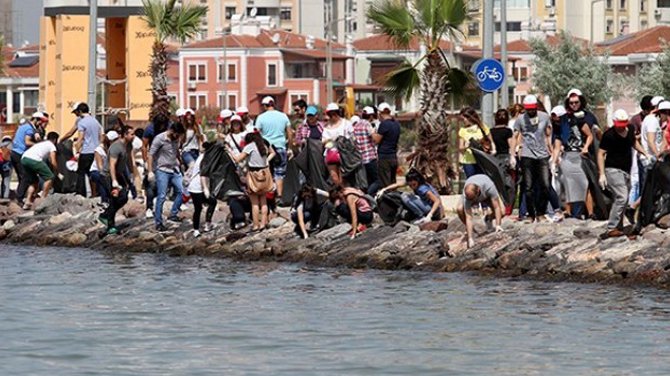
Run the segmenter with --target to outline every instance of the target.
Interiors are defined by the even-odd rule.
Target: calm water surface
[[[668,292],[646,289],[628,289],[608,286],[546,283],[481,278],[469,275],[315,269],[267,263],[240,264],[228,261],[193,258],[172,258],[154,255],[115,255],[80,249],[14,247],[2,244],[0,248],[0,375],[131,375],[144,374],[207,375],[353,375],[430,374],[561,375],[587,374],[606,375],[670,375],[670,302]]]

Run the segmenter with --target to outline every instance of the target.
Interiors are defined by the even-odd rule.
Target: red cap
[[[614,127],[623,128],[621,127],[625,127],[630,123],[626,120],[627,121],[618,120],[614,120]]]

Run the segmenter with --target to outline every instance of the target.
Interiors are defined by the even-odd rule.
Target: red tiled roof
[[[284,48],[307,49],[307,37],[299,34],[288,32],[284,30],[267,30],[263,29],[257,36],[247,35],[236,35],[232,34],[226,35],[226,45],[231,48]],[[182,47],[186,49],[223,48],[223,36],[211,39],[191,43]],[[322,39],[314,38],[314,49],[325,49],[326,45],[326,41]],[[346,47],[338,42],[331,45],[335,49],[343,49]],[[274,42],[275,35],[278,36],[276,45]]]
[[[670,41],[670,26],[658,26],[644,30],[634,33],[618,37],[612,40],[599,43],[595,46],[599,52],[609,51],[610,55],[619,56],[623,56],[634,53],[655,53],[662,52],[663,48],[663,41]]]
[[[352,43],[356,49],[360,51],[383,51],[404,50],[403,48],[398,48],[388,36],[383,34],[372,35],[372,36],[356,40]],[[417,51],[420,47],[420,39],[416,37],[411,40],[409,47],[406,50]],[[441,49],[447,50],[451,48],[451,43],[444,39],[440,44]]]
[[[266,87],[256,92],[256,95],[281,95],[286,93],[287,92],[287,88],[275,87]]]
[[[31,50],[26,48],[31,47],[26,45],[26,47],[19,49],[8,47],[4,47],[2,51],[3,58],[2,71],[0,73],[0,77],[17,78],[35,78],[39,77],[39,62],[34,64],[29,67],[10,67],[9,65],[14,59],[16,51],[21,51],[26,52]],[[36,45],[34,49],[37,49]]]
[[[327,57],[326,51],[322,49],[282,49],[282,53],[298,55],[300,57],[305,57],[313,59],[326,59]],[[349,59],[352,57],[344,55],[333,53],[331,57],[335,60],[344,60]]]
[[[519,39],[511,42],[507,43],[507,52],[526,53],[531,53],[532,49],[528,40]],[[559,36],[553,35],[547,35],[546,38],[547,43],[551,46],[555,46],[559,44],[560,40]],[[575,37],[572,39],[579,43],[586,48],[589,42],[587,40]],[[494,47],[494,51],[499,52],[501,48],[500,44]]]
[[[476,49],[469,49],[454,53],[457,55],[465,56],[478,59],[483,57],[483,53],[482,50]],[[519,59],[521,58],[508,55],[507,60],[510,61],[516,61],[521,60]],[[500,52],[495,52],[494,54],[494,58],[499,60],[502,58]]]

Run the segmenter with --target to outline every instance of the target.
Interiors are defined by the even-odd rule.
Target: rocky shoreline
[[[96,221],[98,211],[95,200],[72,195],[56,194],[37,204],[33,212],[22,212],[15,203],[0,202],[0,243],[6,243],[44,246],[82,247],[113,252],[148,252],[179,256],[195,255],[209,257],[222,257],[246,261],[267,261],[301,263],[317,266],[441,272],[476,272],[489,275],[556,281],[611,283],[635,286],[652,286],[664,289],[670,288],[670,231],[650,225],[635,241],[625,237],[603,240],[597,237],[605,229],[605,222],[566,220],[559,224],[550,223],[526,224],[506,220],[502,223],[506,232],[485,234],[483,223],[476,225],[477,245],[469,250],[462,240],[464,229],[457,218],[451,217],[443,222],[435,222],[419,227],[402,222],[393,227],[376,225],[352,241],[346,234],[351,226],[343,224],[317,234],[306,240],[298,239],[293,232],[293,224],[282,218],[273,219],[269,230],[251,235],[246,230],[232,231],[225,225],[225,211],[218,211],[214,221],[220,223],[215,230],[198,238],[192,238],[190,221],[186,221],[165,234],[155,233],[152,221],[143,217],[143,207],[137,202],[130,203],[120,214],[117,224],[123,235],[101,236],[103,226]],[[669,224],[670,218],[663,218],[661,226]],[[183,218],[190,218],[188,211]]]

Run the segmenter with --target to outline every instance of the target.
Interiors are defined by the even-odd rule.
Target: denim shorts
[[[188,167],[191,164],[195,162],[199,155],[199,151],[195,149],[191,149],[193,150],[188,150],[183,152],[182,155],[182,160],[184,164]]]
[[[276,160],[274,164],[274,179],[284,179],[286,175],[287,165],[288,161],[287,150],[286,148],[276,148]]]

